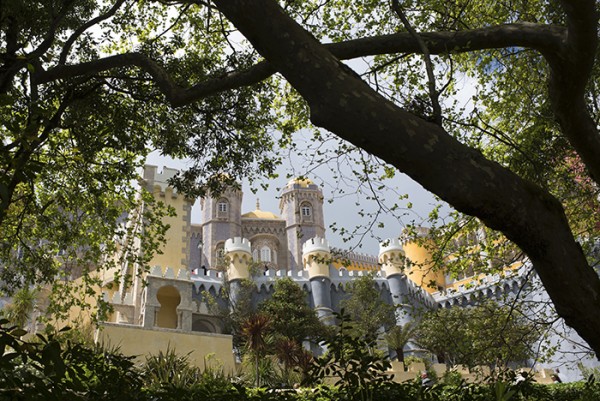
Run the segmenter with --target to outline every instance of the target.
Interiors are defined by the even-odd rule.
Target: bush
[[[141,380],[130,357],[126,357],[115,351],[104,350],[98,347],[91,347],[69,341],[61,342],[58,336],[52,334],[45,336],[38,334],[35,340],[26,341],[21,338],[27,333],[19,328],[6,326],[8,320],[0,320],[0,400],[7,400],[139,400],[144,399]]]

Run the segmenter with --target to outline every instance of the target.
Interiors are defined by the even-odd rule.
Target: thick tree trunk
[[[381,96],[333,56],[307,32],[297,24],[272,0],[214,0],[217,6],[251,42],[255,47],[294,87],[308,103],[313,123],[328,130],[393,165],[462,212],[478,217],[491,228],[501,231],[527,253],[561,317],[600,355],[600,281],[596,273],[588,264],[580,246],[574,239],[560,203],[547,192],[499,165],[486,159],[480,152],[461,144],[440,127],[413,116]]]

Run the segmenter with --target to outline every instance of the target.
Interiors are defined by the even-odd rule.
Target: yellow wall
[[[376,264],[370,264],[366,262],[361,262],[342,260],[334,260],[332,264],[335,268],[339,270],[339,269],[344,268],[349,271],[378,271],[380,267]]]
[[[144,360],[144,355],[156,354],[160,351],[166,352],[167,348],[173,349],[180,355],[186,355],[190,353],[188,358],[193,365],[204,368],[205,364],[205,358],[212,354],[221,362],[226,373],[235,373],[235,365],[233,356],[232,337],[228,335],[207,333],[184,333],[167,329],[147,329],[137,326],[114,325],[106,322],[99,331],[97,341],[103,344],[111,346],[119,346],[122,353],[126,355],[135,356],[140,360]]]
[[[430,251],[423,246],[411,241],[403,244],[403,249],[407,258],[412,262],[409,268],[408,278],[430,293],[438,291],[438,286],[445,287],[445,281],[443,271],[434,271],[433,267],[433,263]],[[431,281],[435,282],[435,287],[430,286]]]
[[[451,289],[459,291],[461,285],[469,285],[473,283],[478,283],[482,280],[490,276],[487,274],[475,274],[475,275],[456,281],[447,285],[445,289]],[[507,266],[503,267],[503,275],[509,275],[513,272],[519,268],[524,264],[519,261]]]
[[[154,266],[156,265],[161,266],[163,274],[167,267],[173,267],[176,272],[179,267],[187,267],[187,252],[189,244],[189,234],[190,230],[189,213],[191,205],[191,201],[181,194],[173,193],[172,188],[167,188],[165,192],[161,192],[159,186],[155,186],[153,194],[158,201],[162,201],[167,205],[172,206],[176,212],[176,216],[168,217],[163,217],[163,222],[170,225],[167,234],[166,244],[161,247],[162,254],[155,254],[149,265]]]

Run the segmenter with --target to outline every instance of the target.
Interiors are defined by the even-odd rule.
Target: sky
[[[285,155],[283,164],[278,171],[279,178],[264,182],[269,184],[267,191],[261,188],[260,181],[251,186],[247,181],[242,182],[243,197],[242,214],[256,209],[257,199],[261,210],[269,211],[279,215],[279,197],[281,189],[285,186],[291,177],[304,176],[312,180],[321,187],[324,197],[324,210],[326,237],[332,247],[374,255],[378,254],[380,241],[389,238],[397,238],[407,224],[428,226],[427,218],[431,210],[442,202],[416,182],[406,175],[399,172],[392,178],[379,183],[372,183],[374,187],[383,186],[375,198],[369,191],[369,183],[357,181],[352,171],[358,165],[351,159],[337,159],[324,163],[317,163],[312,157],[317,147],[334,151],[338,144],[336,137],[323,131],[324,138],[329,138],[324,145],[315,143],[310,132],[300,132],[295,134],[296,152]],[[446,107],[463,107],[467,112],[472,109],[471,100],[475,91],[472,79],[465,76],[456,79],[457,96],[441,100]],[[149,155],[147,163],[158,166],[159,170],[164,166],[172,168],[183,169],[186,165],[186,160],[175,160],[161,155],[155,151]],[[357,71],[365,70],[364,60],[350,60],[347,65]],[[201,223],[199,201],[192,210],[192,223],[197,224]],[[381,204],[387,208],[396,203],[400,206],[394,213],[382,212]],[[348,240],[349,235],[340,235],[340,228],[352,231],[359,225],[357,232]],[[441,215],[449,213],[450,207],[443,203]]]
[[[385,181],[385,187],[381,192],[378,200],[368,198],[366,193],[357,192],[358,185],[350,171],[353,165],[344,166],[344,179],[336,179],[328,166],[322,166],[309,172],[301,166],[300,158],[289,155],[278,172],[279,178],[263,182],[270,184],[266,190],[262,189],[257,181],[252,187],[246,180],[242,182],[243,199],[242,214],[256,209],[257,199],[260,204],[260,209],[280,215],[279,204],[280,191],[289,181],[288,175],[295,176],[303,175],[312,180],[321,187],[324,197],[324,211],[326,236],[331,246],[343,249],[350,249],[359,252],[377,256],[379,249],[379,239],[398,237],[405,225],[410,223],[421,224],[438,201],[417,183],[404,174],[397,174],[394,178]],[[159,166],[159,172],[163,166],[180,169],[185,169],[187,161],[177,160],[160,155],[156,150],[148,156],[147,164]],[[360,212],[376,212],[379,208],[379,201],[388,204],[398,203],[400,210],[394,214],[382,212],[375,216],[361,216]],[[344,241],[344,237],[330,227],[334,222],[336,227],[352,230],[359,225],[365,226],[349,241]],[[201,223],[199,202],[192,208],[192,223],[197,224]],[[408,194],[407,199],[399,199],[399,195]],[[407,208],[408,203],[412,203],[412,208]],[[254,195],[252,188],[256,191]]]

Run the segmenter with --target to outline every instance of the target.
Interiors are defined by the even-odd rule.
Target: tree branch
[[[416,41],[423,56],[428,80],[429,95],[432,105],[433,114],[432,118],[435,123],[441,126],[442,124],[442,112],[439,100],[440,93],[436,89],[435,77],[430,53],[426,44],[421,37],[412,26],[400,6],[398,0],[392,0],[392,8],[398,16],[406,29]]]
[[[576,1],[560,1],[566,13],[568,34],[561,45],[560,51],[553,57],[547,58],[551,69],[549,89],[553,110],[563,131],[587,167],[595,183],[600,184],[600,135],[597,127],[588,109],[585,97],[587,87],[595,60],[598,44],[598,14],[595,1],[585,0]]]
[[[311,35],[284,13],[275,0],[213,0],[217,7],[246,37],[253,45],[287,80],[301,95],[309,105],[312,123],[328,130],[396,167],[462,212],[479,218],[490,228],[501,231],[528,254],[560,316],[590,344],[600,356],[600,321],[596,312],[600,309],[600,281],[597,274],[588,264],[581,248],[574,239],[562,206],[552,195],[496,163],[485,158],[480,152],[461,143],[437,125],[429,123],[410,114],[376,92],[347,68]],[[545,51],[557,43],[548,43],[542,47]],[[269,24],[257,24],[256,21],[269,21]],[[282,33],[286,34],[286,40],[280,40]]]
[[[117,0],[112,7],[105,14],[101,14],[85,23],[75,30],[71,36],[66,41],[61,52],[59,60],[59,64],[64,65],[65,63],[71,48],[74,43],[86,30],[99,23],[107,19],[112,17],[126,0]]]
[[[182,106],[198,100],[224,91],[252,85],[264,80],[276,72],[268,61],[260,62],[244,71],[233,72],[224,76],[212,78],[188,88],[183,88],[176,84],[159,64],[141,53],[126,53],[75,65],[59,65],[46,71],[39,68],[35,74],[35,82],[41,84],[63,79],[69,79],[77,76],[97,74],[110,69],[134,66],[142,69],[153,77],[162,93],[174,107]],[[555,44],[563,40],[566,30],[559,26],[524,23],[506,25],[460,32],[436,32],[420,34],[431,54],[441,54],[463,52],[486,49],[518,46],[532,48],[544,53],[554,53],[559,47]],[[420,53],[420,48],[416,40],[408,32],[354,40],[325,45],[338,59],[349,59],[375,55],[395,53]]]

